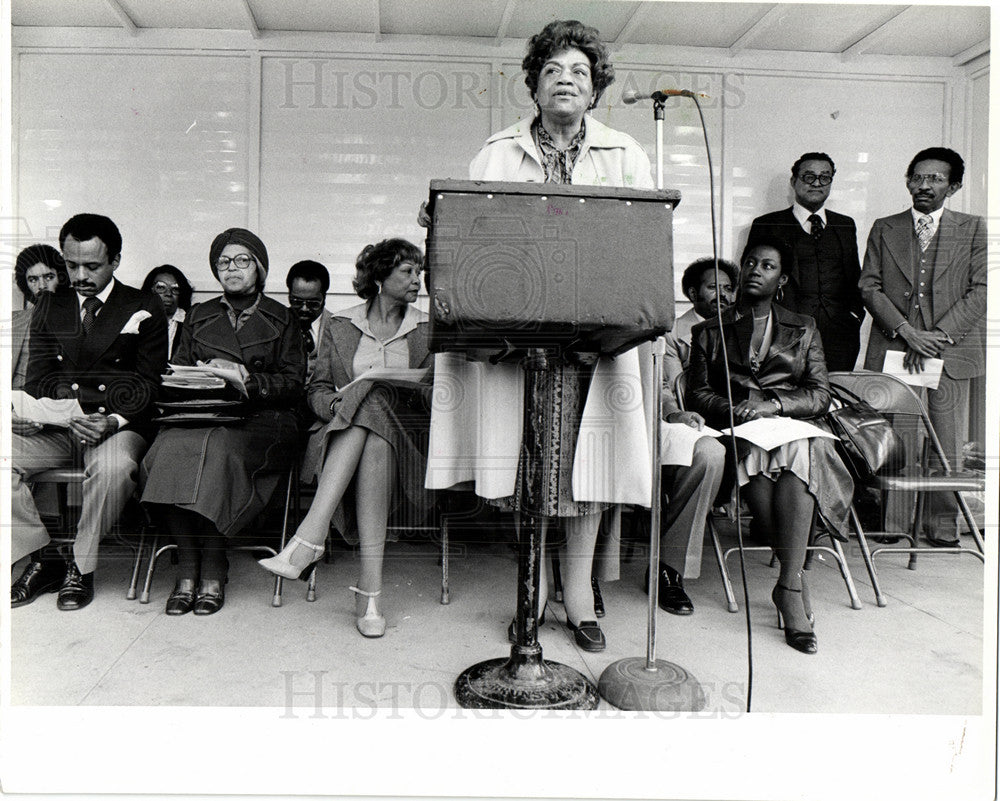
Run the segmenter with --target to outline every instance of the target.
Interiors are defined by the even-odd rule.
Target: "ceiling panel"
[[[865,52],[879,54],[913,56],[953,56],[989,37],[990,9],[986,7],[952,6],[912,6],[886,25],[886,35]]]
[[[507,35],[513,38],[528,38],[539,32],[545,25],[554,20],[579,20],[599,30],[603,39],[608,42],[614,40],[630,18],[638,3],[634,2],[602,2],[598,0],[547,0],[543,3],[536,0],[518,0]]]
[[[65,27],[120,27],[120,20],[103,0],[75,0],[71,2],[64,0],[11,0],[11,17],[12,25],[19,26]]]
[[[770,8],[770,4],[746,3],[705,3],[684,2],[680,3],[647,3],[640,13],[640,24],[629,38],[630,43],[643,44],[703,47],[728,47],[761,16]]]
[[[123,8],[139,28],[177,28],[223,30],[248,29],[248,24],[245,13],[242,9],[239,0],[225,0],[221,2],[208,3],[203,0],[171,0],[167,2],[160,0],[118,0]]]
[[[495,37],[501,23],[506,0],[425,0],[418,2],[413,0],[380,0],[381,30],[383,34],[437,35],[469,37]]]
[[[375,3],[371,0],[362,3],[357,0],[274,0],[248,0],[257,24],[263,30],[310,31],[358,33],[374,33]],[[227,0],[234,3],[238,0]]]
[[[813,52],[840,53],[899,13],[899,7],[883,5],[818,4],[814,5],[795,4],[780,7],[778,17],[763,30],[753,36],[747,46],[762,49]]]

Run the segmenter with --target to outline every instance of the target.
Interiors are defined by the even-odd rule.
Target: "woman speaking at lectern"
[[[549,518],[559,517],[566,537],[563,565],[564,599],[568,625],[581,649],[602,651],[606,641],[595,619],[591,581],[591,566],[602,512],[617,503],[649,504],[651,493],[650,459],[636,455],[649,452],[647,417],[648,392],[643,391],[639,357],[649,360],[648,344],[611,359],[585,354],[569,354],[553,360],[553,391],[543,417],[549,423],[545,491],[537,503],[530,506],[520,495],[519,465],[525,371],[517,364],[495,365],[459,354],[437,355],[427,480],[428,488],[444,488],[472,480],[478,494],[504,509],[541,516],[543,539]],[[576,21],[554,21],[531,39],[522,65],[526,84],[539,111],[533,119],[520,121],[490,137],[470,166],[471,179],[653,189],[650,164],[644,150],[632,137],[605,126],[590,115],[615,75],[597,31]],[[607,426],[610,420],[615,427],[614,443],[622,449],[601,460],[580,459],[578,449],[591,423]],[[548,591],[543,570],[538,608],[543,615]]]

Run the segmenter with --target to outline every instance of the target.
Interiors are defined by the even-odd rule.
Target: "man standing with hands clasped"
[[[12,563],[31,552],[28,566],[11,588],[11,607],[29,604],[38,594],[58,590],[58,609],[81,609],[93,599],[93,577],[101,538],[111,529],[137,484],[138,465],[152,435],[150,422],[160,378],[167,365],[167,324],[160,299],[114,280],[114,273],[119,266],[122,240],[117,227],[108,217],[80,213],[65,223],[58,238],[74,293],[41,296],[33,318],[25,391],[34,398],[76,399],[84,414],[70,418],[68,427],[47,427],[16,416],[12,422]],[[50,539],[36,509],[29,487],[33,475],[48,469],[74,465],[83,466],[82,503],[72,554],[65,562],[48,544]]]
[[[953,469],[962,470],[962,448],[967,432],[969,408],[969,379],[984,374],[987,255],[985,221],[980,217],[944,209],[944,202],[961,188],[965,165],[959,154],[949,148],[935,147],[920,151],[909,164],[905,180],[913,202],[912,208],[899,214],[876,220],[870,232],[860,284],[866,307],[874,318],[864,368],[881,372],[888,350],[904,351],[903,364],[910,372],[922,371],[925,358],[940,357],[944,364],[938,388],[927,392],[929,416]],[[936,519],[927,520],[926,536],[932,545],[953,546],[958,544],[953,501],[934,497]]]

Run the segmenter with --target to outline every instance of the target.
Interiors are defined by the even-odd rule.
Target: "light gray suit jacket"
[[[983,218],[945,209],[931,248],[936,246],[933,279],[929,295],[929,327],[920,322],[915,327],[942,330],[956,343],[946,346],[942,354],[945,372],[953,379],[967,379],[985,373],[985,329],[987,286],[987,260],[986,227]],[[869,235],[860,282],[864,304],[874,318],[865,363],[866,369],[882,370],[886,350],[905,350],[905,341],[896,335],[896,328],[907,319],[909,310],[920,290],[913,286],[913,266],[917,251],[912,214],[908,211],[876,220]],[[927,313],[927,292],[924,288],[924,309]]]

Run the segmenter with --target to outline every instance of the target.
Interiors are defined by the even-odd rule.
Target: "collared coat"
[[[156,296],[115,281],[89,333],[83,336],[80,303],[75,292],[41,293],[31,321],[30,351],[24,390],[36,398],[77,398],[84,413],[118,414],[127,420],[130,428],[149,440],[154,430],[149,421],[155,415],[160,379],[167,365],[167,325],[161,302]]]
[[[939,329],[950,336],[955,344],[946,344],[942,353],[944,371],[953,379],[965,379],[983,375],[985,371],[987,272],[986,225],[981,217],[944,209],[935,237],[936,245],[932,284],[929,289],[913,286],[914,261],[918,249],[911,210],[876,220],[869,235],[860,284],[865,305],[874,318],[864,366],[868,369],[882,371],[886,350],[904,350],[907,344],[895,331],[907,319],[912,305],[923,297],[923,313],[914,326],[920,330]]]
[[[306,363],[298,321],[290,309],[263,295],[256,311],[236,332],[219,297],[192,307],[187,316],[172,363],[190,365],[215,358],[231,360],[244,365],[249,373],[245,421],[236,425],[189,428],[166,427],[161,429],[143,462],[143,503],[175,505],[207,517],[224,536],[236,535],[262,511],[278,483],[280,472],[288,469],[296,457],[298,436],[297,407],[303,395]]]
[[[752,314],[737,318],[734,307],[723,312],[723,333],[721,337],[717,321],[708,319],[693,328],[689,370],[685,398],[687,408],[700,413],[711,427],[729,428],[729,406],[727,398],[727,363],[733,405],[747,399],[777,399],[782,405],[782,416],[801,419],[818,417],[828,411],[831,395],[823,351],[814,319],[793,313],[776,304],[772,306],[774,324],[770,348],[756,373],[750,368],[749,351],[753,327]],[[830,439],[814,438],[809,440],[810,471],[808,489],[816,501],[820,514],[837,531],[846,537],[849,508],[853,492],[853,482]],[[723,341],[728,359],[723,360]]]

